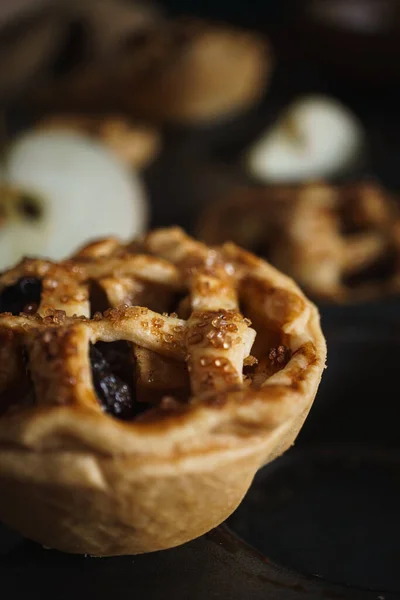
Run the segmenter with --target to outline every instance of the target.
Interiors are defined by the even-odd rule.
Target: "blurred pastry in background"
[[[67,28],[62,15],[55,7],[48,7],[46,11],[40,10],[31,1],[30,5],[26,1],[26,6],[20,11],[15,10],[16,14],[13,13],[6,23],[2,22],[0,45],[0,62],[3,67],[0,74],[0,97],[1,101],[7,101],[22,90],[37,77],[43,74],[49,66],[55,55],[61,48],[63,34]]]
[[[125,42],[129,36],[142,34],[147,28],[163,18],[158,5],[142,0],[68,0],[68,2],[56,2],[52,0],[10,0],[0,4],[0,63],[8,66],[0,73],[0,100],[7,103],[24,94],[29,86],[36,84],[55,70],[64,73],[71,65],[82,64],[112,56]]]
[[[130,37],[144,33],[164,18],[160,5],[148,0],[69,0],[68,10],[72,20],[83,30],[85,46],[88,56],[94,60],[101,58],[105,59],[117,51]]]
[[[104,110],[123,112],[132,116],[164,122],[193,124],[227,118],[251,107],[260,99],[269,81],[273,62],[268,42],[258,34],[223,24],[216,24],[193,18],[180,18],[175,20],[157,21],[139,34],[133,33],[118,50],[104,58],[100,56],[86,64],[79,64],[64,75],[57,76],[34,93],[34,99],[40,106],[57,110],[79,111]]]
[[[334,98],[317,95],[312,95],[299,98],[289,105],[269,130],[263,133],[260,137],[248,150],[245,155],[245,162],[248,172],[258,180],[272,183],[297,182],[340,175],[350,171],[363,160],[365,145],[365,138],[362,126],[357,117],[346,107]]]
[[[400,212],[397,204],[390,194],[374,182],[360,182],[337,186],[320,183],[309,183],[297,185],[239,188],[218,203],[210,205],[204,214],[198,228],[198,236],[209,244],[217,244],[229,240],[248,248],[266,258],[274,265],[294,278],[316,299],[340,302],[367,300],[376,296],[400,292]]]
[[[161,135],[155,128],[145,124],[133,123],[123,116],[113,115],[59,114],[55,114],[46,117],[38,122],[36,127],[40,130],[63,130],[80,133],[87,135],[102,142],[120,158],[129,165],[138,170],[144,169],[155,159],[161,148]]]
[[[25,256],[32,255],[56,260],[63,258],[90,238],[115,235],[122,239],[128,239],[144,231],[147,219],[147,202],[145,190],[138,175],[104,145],[80,134],[55,130],[51,131],[31,131],[11,142],[6,154],[0,189],[0,268],[8,268]]]

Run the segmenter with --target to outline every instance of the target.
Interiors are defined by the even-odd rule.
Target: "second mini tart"
[[[258,468],[286,450],[293,442],[310,409],[325,365],[326,349],[316,308],[307,300],[292,281],[261,260],[231,244],[212,249],[192,239],[178,229],[157,230],[126,247],[111,239],[94,243],[63,264],[29,259],[1,276],[0,281],[0,408],[0,483],[0,519],[43,545],[70,552],[109,555],[146,552],[171,547],[200,535],[224,520],[238,506]]]
[[[339,302],[354,302],[400,292],[400,211],[395,198],[386,190],[374,182],[363,180],[343,185],[332,185],[322,182],[287,185],[239,187],[220,201],[210,205],[203,215],[198,227],[199,237],[208,243],[215,244],[230,240],[264,257],[281,270],[291,276],[315,299]]]

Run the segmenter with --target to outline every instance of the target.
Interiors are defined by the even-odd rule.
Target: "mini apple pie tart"
[[[244,497],[258,468],[281,454],[293,443],[313,403],[325,363],[326,350],[317,310],[291,280],[258,258],[232,244],[211,248],[194,240],[177,228],[156,230],[126,246],[112,239],[94,242],[63,263],[27,259],[0,276],[0,520],[45,546],[69,552],[110,555],[147,552],[172,547],[203,534],[228,517]]]
[[[370,181],[360,181],[355,183],[335,186],[322,183],[315,183],[239,188],[221,201],[210,206],[203,216],[198,229],[199,237],[212,244],[229,239],[263,256],[279,269],[291,276],[312,296],[319,299],[340,302],[368,300],[377,296],[400,292],[400,211],[395,199],[379,185]]]

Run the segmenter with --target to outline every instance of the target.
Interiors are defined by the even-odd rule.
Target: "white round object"
[[[310,96],[297,99],[267,132],[252,146],[247,154],[247,166],[250,173],[258,179],[271,183],[300,181],[337,175],[351,168],[362,156],[364,144],[364,134],[358,119],[341,103],[331,98],[322,96]]]
[[[0,207],[5,215],[0,223],[0,268],[7,268],[25,256],[38,256],[58,260],[64,258],[88,240],[101,237],[114,236],[126,241],[143,231],[147,220],[147,205],[145,191],[137,175],[100,143],[78,134],[53,130],[29,133],[16,140],[9,150],[4,173],[5,189],[15,190],[15,194],[6,201],[0,196]],[[24,215],[24,198],[38,205],[40,215]]]

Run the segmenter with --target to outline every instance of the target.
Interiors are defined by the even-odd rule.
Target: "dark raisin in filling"
[[[9,312],[14,315],[18,315],[23,312],[30,313],[35,313],[40,303],[42,287],[41,281],[39,279],[30,277],[22,277],[14,284],[4,289],[0,295],[0,312]]]
[[[92,369],[92,374],[94,386],[99,400],[104,411],[120,419],[130,419],[133,415],[133,405],[131,392],[127,384],[117,375],[113,371],[109,363],[102,352],[92,344],[90,350],[90,357]]]
[[[100,403],[104,411],[113,416],[122,420],[129,420],[149,408],[147,403],[135,402],[134,385],[134,363],[132,351],[130,344],[123,341],[110,343],[102,342],[90,346],[90,357],[94,387]]]
[[[135,385],[134,380],[134,362],[131,343],[121,340],[120,341],[110,342],[97,342],[95,348],[102,354],[113,374],[126,384],[130,390],[133,390]]]

